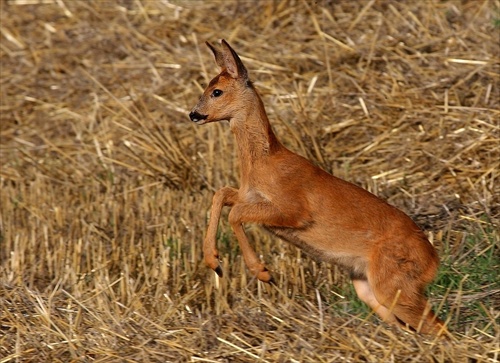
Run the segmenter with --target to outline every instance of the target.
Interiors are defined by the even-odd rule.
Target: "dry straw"
[[[488,276],[498,268],[500,97],[499,0],[455,1],[147,1],[9,0],[1,2],[0,259],[0,362],[497,362],[500,358],[500,285]],[[263,286],[248,275],[226,221],[221,223],[219,243],[225,277],[219,280],[202,263],[201,248],[211,196],[218,187],[239,184],[234,141],[225,123],[195,127],[186,116],[217,69],[203,42],[226,38],[240,54],[263,97],[275,131],[286,145],[333,173],[369,189],[410,214],[429,235],[443,259],[442,276],[431,290],[431,300],[457,338],[447,344],[382,324],[354,298],[346,277],[334,266],[317,263],[252,225],[247,232],[273,273],[278,287]]]

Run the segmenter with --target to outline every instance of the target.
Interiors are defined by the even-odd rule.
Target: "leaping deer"
[[[439,258],[434,248],[420,229],[407,215],[364,189],[331,175],[282,145],[271,128],[262,100],[248,76],[248,72],[237,54],[223,39],[220,51],[207,42],[221,71],[209,84],[189,116],[192,121],[199,125],[227,119],[236,139],[240,164],[241,188],[223,187],[214,194],[208,228],[203,247],[205,263],[222,277],[216,245],[216,235],[222,207],[230,205],[229,222],[235,234],[249,272],[263,282],[272,282],[271,275],[249,243],[242,224],[251,223],[260,224],[277,236],[299,247],[318,260],[336,263],[348,271],[359,298],[371,307],[386,323],[405,324],[421,333],[439,335],[446,333],[446,326],[433,313],[423,291],[435,277],[439,263]]]

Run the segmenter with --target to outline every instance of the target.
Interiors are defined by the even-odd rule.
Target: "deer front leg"
[[[232,228],[236,236],[246,265],[250,271],[252,275],[256,277],[260,280],[267,283],[274,283],[273,279],[271,275],[265,266],[260,260],[257,255],[255,251],[250,244],[241,223],[231,224]]]
[[[205,263],[221,277],[223,274],[219,262],[219,257],[216,245],[216,236],[222,208],[225,206],[231,206],[236,203],[238,196],[238,190],[230,187],[225,187],[220,189],[214,194],[208,227],[203,246],[204,257]]]
[[[261,202],[257,203],[238,203],[234,205],[229,214],[229,221],[239,243],[245,263],[252,274],[263,282],[272,283],[273,279],[265,265],[259,259],[255,251],[250,244],[247,237],[244,232],[242,223],[254,223],[261,224],[273,227],[279,227],[300,228],[306,225],[309,221],[305,219],[301,219],[300,213],[290,215],[286,215],[277,208],[268,202]]]

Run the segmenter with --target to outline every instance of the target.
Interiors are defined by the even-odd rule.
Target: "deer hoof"
[[[213,269],[217,275],[221,278],[223,277],[223,271],[220,265],[217,266],[217,267]]]
[[[204,258],[206,266],[215,271],[218,275],[222,277],[222,270],[220,266],[219,256],[217,251],[208,251],[204,253]]]
[[[264,269],[257,274],[257,278],[261,281],[266,283],[275,284],[275,282],[272,276],[265,266]]]

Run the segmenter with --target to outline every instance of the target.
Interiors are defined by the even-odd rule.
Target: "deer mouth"
[[[205,121],[208,117],[208,115],[203,115],[195,111],[194,111],[190,113],[189,116],[191,120],[192,121],[198,124],[201,124],[206,123],[202,121]]]

